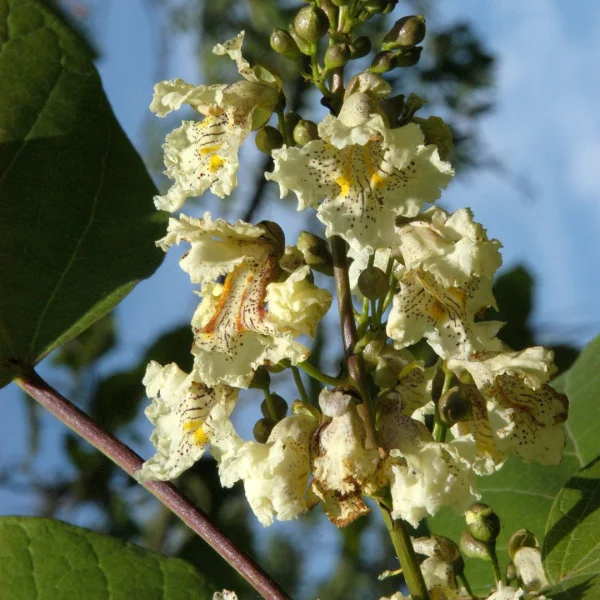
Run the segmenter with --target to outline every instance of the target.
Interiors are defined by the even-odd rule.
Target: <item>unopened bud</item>
[[[285,244],[285,235],[280,225],[274,222],[266,220],[261,221],[257,224],[262,227],[269,234],[273,240],[277,242],[283,251]]]
[[[285,271],[291,273],[295,271],[306,264],[303,254],[297,247],[293,246],[287,245],[283,255],[279,260],[279,266]]]
[[[460,386],[455,386],[446,391],[440,398],[438,404],[439,417],[442,424],[446,427],[451,427],[457,423],[468,419],[471,414],[472,405],[469,397]]]
[[[375,266],[371,266],[363,270],[358,277],[358,287],[361,293],[367,298],[371,300],[376,300],[384,296],[387,292],[389,288],[389,280],[385,272],[381,269]]]
[[[432,382],[432,388],[431,392],[432,398],[436,403],[441,396],[445,380],[445,374],[443,369],[438,369],[436,373]]]
[[[477,540],[470,534],[468,530],[464,530],[460,539],[460,546],[462,553],[471,558],[475,558],[485,560],[492,560],[486,544]]]
[[[361,58],[367,55],[371,50],[371,43],[370,39],[366,36],[359,36],[353,40],[350,44],[350,58],[354,60]]]
[[[331,0],[320,0],[319,4],[321,9],[324,11],[328,18],[329,22],[333,27],[337,25],[339,11],[337,5]]]
[[[276,421],[269,418],[263,418],[257,421],[253,429],[253,434],[256,441],[260,443],[266,443],[268,439],[271,432],[276,425]]]
[[[301,59],[301,53],[296,43],[290,33],[282,29],[276,28],[272,33],[270,39],[270,44],[272,49],[279,54],[280,54],[291,60],[295,61]]]
[[[288,405],[284,398],[282,398],[279,394],[271,393],[271,405],[272,405],[274,414],[272,414],[268,403],[266,399],[261,403],[261,411],[264,417],[279,421],[285,417],[288,409]]]
[[[406,48],[416,46],[423,41],[426,32],[425,17],[422,15],[404,17],[398,20],[384,38],[382,44],[382,50],[395,50],[399,48]]]
[[[300,120],[293,130],[293,138],[296,143],[300,145],[304,145],[319,138],[317,124],[309,120]]]
[[[298,238],[297,247],[304,257],[305,263],[315,270],[329,276],[333,276],[333,259],[327,242],[322,238],[306,231],[302,231]]]
[[[397,60],[395,55],[391,52],[384,52],[377,53],[372,62],[370,67],[370,71],[374,73],[380,74],[388,72],[394,69],[397,65]]]
[[[419,61],[421,53],[423,48],[419,46],[415,47],[407,48],[396,52],[396,67],[410,67],[416,65]]]
[[[439,155],[442,160],[446,160],[451,152],[453,145],[452,134],[450,129],[441,117],[432,116],[427,119],[415,118],[415,122],[419,125],[424,135],[426,145],[433,144],[437,146]]]
[[[514,563],[510,562],[507,565],[505,578],[508,584],[509,584],[517,579],[517,571],[515,566]]]
[[[387,14],[394,10],[398,2],[398,0],[388,0],[388,1],[385,8],[382,12],[382,14]]]
[[[259,389],[261,390],[268,389],[270,384],[270,376],[268,371],[262,366],[261,366],[256,369],[249,387],[252,389]]]
[[[334,44],[326,50],[324,58],[324,63],[327,68],[330,69],[342,67],[350,60],[351,55],[349,47],[345,44]]]
[[[511,560],[514,560],[515,555],[520,548],[527,547],[537,548],[539,545],[537,539],[533,533],[524,528],[516,531],[509,539],[507,547],[507,551]]]
[[[485,544],[489,544],[494,542],[500,533],[500,519],[488,505],[481,503],[475,503],[469,507],[465,514],[467,528],[471,535],[477,540]]]
[[[293,39],[297,45],[301,53],[305,55],[310,56],[312,51],[311,43],[301,37],[297,32],[294,26],[290,26],[288,31],[290,35]]]
[[[257,131],[255,139],[255,144],[260,151],[268,155],[271,155],[272,151],[282,147],[284,140],[280,132],[275,128],[271,126],[265,126]]]
[[[329,20],[325,12],[321,9],[315,6],[310,5],[302,8],[297,14],[294,21],[295,32],[303,39],[309,42],[314,43],[320,40],[327,32],[330,25]]]

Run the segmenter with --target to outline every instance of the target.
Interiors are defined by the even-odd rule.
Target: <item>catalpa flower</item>
[[[356,409],[356,406],[351,396],[340,391],[330,391],[324,388],[319,397],[319,404],[324,415],[329,418],[328,422],[320,428],[318,435],[313,444],[312,455],[313,478],[312,491],[324,504],[324,509],[329,519],[339,527],[345,526],[369,511],[362,498],[362,487],[375,474],[380,458],[378,449],[366,447],[366,433],[364,424]]]
[[[338,117],[327,115],[319,125],[320,140],[311,141],[302,148],[282,148],[273,152],[275,167],[274,172],[266,174],[267,179],[278,182],[282,198],[292,189],[299,199],[299,210],[318,205],[317,216],[326,225],[326,236],[340,235],[358,252],[365,248],[369,254],[380,248],[391,247],[397,240],[394,224],[398,215],[414,217],[423,204],[437,200],[453,174],[450,164],[440,160],[436,146],[424,146],[424,137],[418,125],[410,124],[392,130],[376,101],[363,93],[354,93],[347,98]]]
[[[438,280],[434,274],[420,268],[406,272],[400,281],[400,291],[395,295],[386,330],[388,335],[394,340],[396,348],[404,348],[417,342],[424,337],[437,354],[443,358],[468,358],[473,352],[500,350],[503,345],[495,336],[503,324],[495,321],[476,322],[476,316],[489,307],[497,307],[491,289],[491,280],[486,277],[471,277],[469,282],[458,287],[448,287]]]
[[[152,404],[144,411],[155,427],[150,439],[156,447],[156,455],[148,460],[136,474],[136,479],[141,482],[152,480],[170,480],[177,477],[199,460],[204,453],[208,443],[208,437],[204,426],[215,406],[220,406],[225,414],[230,414],[236,404],[238,391],[225,385],[218,384],[211,388],[182,371],[173,363],[164,367],[153,361],[148,365],[143,382],[146,387],[148,397],[152,399]]]
[[[163,117],[187,103],[205,117],[200,121],[184,121],[181,126],[168,135],[164,144],[166,175],[175,182],[166,195],[154,197],[155,204],[158,209],[173,212],[180,208],[188,197],[200,196],[210,187],[211,192],[222,198],[230,194],[237,185],[238,151],[241,144],[251,131],[263,125],[270,117],[277,103],[280,89],[280,82],[272,73],[261,67],[251,68],[241,55],[244,31],[223,45],[216,45],[212,52],[218,55],[228,54],[236,63],[240,74],[244,79],[231,85],[220,84],[195,86],[180,79],[160,82],[155,86],[153,99],[150,108],[157,116]]]
[[[439,282],[448,287],[467,284],[473,276],[491,278],[502,263],[500,252],[501,244],[497,239],[489,240],[483,227],[474,221],[471,210],[467,208],[460,209],[451,215],[436,207],[430,207],[418,219],[399,227],[397,244],[407,270],[421,269],[433,274]]]
[[[329,308],[331,295],[306,280],[309,271],[301,268],[282,283],[278,281],[282,273],[278,263],[284,248],[283,234],[276,224],[265,222],[256,226],[239,221],[234,226],[221,219],[213,220],[207,212],[202,220],[182,215],[180,219],[170,219],[167,236],[157,243],[165,249],[182,241],[191,244],[191,250],[181,260],[181,268],[188,273],[193,283],[202,283],[203,300],[195,314],[192,323],[195,335],[192,351],[195,356],[195,375],[209,385],[221,382],[237,387],[248,387],[256,367],[266,364],[276,364],[286,358],[293,364],[306,360],[310,351],[294,340],[294,336],[314,332],[316,324]],[[225,276],[225,283],[215,285],[215,279]],[[268,299],[269,311],[265,306]]]
[[[294,519],[308,510],[306,495],[310,470],[310,462],[309,451],[311,438],[319,422],[313,417],[305,415],[294,415],[285,418],[274,427],[265,444],[252,441],[245,441],[236,433],[227,412],[218,406],[212,413],[206,425],[206,429],[211,441],[210,450],[219,464],[219,475],[223,486],[230,487],[240,480],[244,481],[244,489],[250,506],[260,522],[265,526],[271,525],[275,517],[283,521]]]
[[[536,461],[544,465],[557,464],[561,459],[565,443],[565,436],[562,424],[567,419],[568,405],[567,397],[559,393],[546,383],[555,371],[552,352],[538,346],[518,352],[486,353],[469,360],[449,360],[447,366],[460,376],[466,372],[470,374],[481,394],[482,399],[477,405],[477,418],[454,426],[455,435],[469,434],[475,438],[479,452],[491,453],[490,447],[495,447],[502,456],[514,454],[526,462]]]

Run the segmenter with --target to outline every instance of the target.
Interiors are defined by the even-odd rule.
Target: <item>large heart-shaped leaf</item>
[[[595,600],[600,597],[600,456],[572,477],[556,497],[549,515],[543,549],[544,563],[552,589],[547,593],[557,600]]]
[[[547,520],[555,498],[572,475],[598,454],[600,433],[600,338],[596,338],[586,348],[570,370],[552,383],[556,388],[567,394],[570,404],[567,430],[567,444],[562,462],[558,465],[549,467],[535,463],[525,464],[515,458],[511,458],[500,471],[491,476],[478,479],[478,488],[482,495],[482,501],[492,506],[501,519],[502,528],[497,547],[501,563],[505,565],[507,561],[505,550],[508,539],[516,529],[525,527],[531,530],[539,539],[543,539]],[[483,595],[489,591],[493,581],[491,565],[478,560],[466,558],[467,574],[474,592]],[[464,519],[447,510],[443,510],[434,518],[428,521],[432,531],[458,540],[465,526]]]
[[[207,578],[188,563],[180,559],[167,557],[143,549],[133,544],[55,520],[30,517],[0,517],[0,587],[2,600],[131,600],[139,598],[146,600],[209,600],[215,590]]]
[[[152,274],[163,257],[153,244],[164,229],[165,215],[153,209],[152,197],[156,190],[141,160],[117,122],[105,96],[98,74],[81,40],[41,0],[0,0],[0,388],[11,380],[22,366],[33,366],[50,351],[78,334],[116,305],[139,280]]]

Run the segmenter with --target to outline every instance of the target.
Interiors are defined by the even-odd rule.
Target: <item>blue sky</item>
[[[453,182],[442,200],[450,210],[470,205],[491,236],[502,240],[505,266],[524,263],[537,276],[535,322],[546,341],[566,340],[582,345],[600,332],[600,319],[596,312],[600,254],[598,236],[600,221],[600,119],[597,108],[600,91],[597,58],[600,54],[600,5],[590,0],[569,3],[549,0],[486,2],[478,0],[440,2],[440,16],[447,21],[460,17],[470,20],[498,58],[497,110],[483,120],[482,131],[487,148],[503,162],[509,174],[527,178],[533,186],[534,198],[528,198],[505,176],[483,171]],[[121,0],[97,4],[94,29],[103,51],[99,69],[109,98],[123,126],[143,156],[148,153],[142,133],[156,77],[155,68],[156,40],[161,19],[151,18],[143,0]],[[178,267],[175,253],[169,255],[154,277],[140,284],[117,309],[121,339],[120,351],[102,366],[105,372],[129,363],[138,351],[171,325],[188,321],[196,301],[187,277]],[[0,465],[7,466],[22,459],[26,436],[23,398],[13,385],[0,392],[6,416],[0,422]],[[181,77],[198,84],[202,81],[190,58],[194,51],[191,40],[183,40],[175,47],[161,78]],[[47,414],[42,421],[43,469],[48,472],[66,467],[56,442],[61,426]],[[305,224],[305,214],[298,215],[289,207],[278,210],[276,201],[264,207],[257,220],[278,214],[290,241]],[[0,506],[3,513],[28,513],[36,511],[30,497],[0,491]],[[42,364],[40,372],[58,387],[63,383],[61,374]],[[206,205],[217,215],[219,204],[209,200]],[[146,455],[151,451],[149,443],[136,449]],[[94,519],[84,513],[79,520],[84,523]],[[140,426],[149,434],[149,423]],[[234,217],[231,210],[223,216]]]

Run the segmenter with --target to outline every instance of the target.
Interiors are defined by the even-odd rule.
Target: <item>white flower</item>
[[[476,419],[455,425],[457,435],[468,433],[473,435],[480,445],[479,450],[494,447],[503,455],[515,454],[525,462],[535,461],[547,465],[560,463],[565,443],[565,437],[562,423],[567,419],[568,403],[566,396],[557,392],[546,383],[555,370],[552,351],[537,346],[520,352],[485,353],[472,360],[448,360],[448,368],[459,374],[469,372],[486,403],[479,402]]]
[[[390,247],[398,240],[394,225],[396,216],[415,216],[424,203],[436,200],[453,175],[450,165],[440,160],[436,146],[424,146],[424,137],[418,125],[410,124],[394,129],[390,129],[373,99],[362,93],[354,93],[347,98],[338,118],[328,114],[319,125],[319,140],[312,141],[301,148],[284,147],[273,152],[275,170],[265,176],[279,183],[282,198],[292,189],[299,199],[299,211],[321,202],[316,215],[326,226],[326,236],[341,235],[357,252],[365,248],[369,254],[380,248]]]
[[[543,565],[541,552],[539,548],[527,547],[521,547],[515,553],[513,560],[519,579],[522,583],[528,593],[538,593],[545,587],[550,584],[546,576]]]
[[[378,406],[378,426],[379,438],[383,447],[389,454],[385,467],[389,481],[393,504],[392,517],[395,519],[402,518],[417,527],[421,519],[429,515],[434,516],[442,506],[451,506],[455,511],[463,513],[469,505],[480,498],[475,488],[475,477],[470,467],[473,451],[468,445],[454,441],[450,443],[436,443],[424,424],[403,414],[402,403],[389,396],[381,399]]]
[[[143,382],[146,387],[148,396],[154,401],[144,412],[156,427],[150,438],[157,450],[155,456],[148,460],[136,474],[136,479],[141,482],[152,480],[169,480],[177,477],[202,457],[208,443],[208,437],[203,426],[213,409],[219,405],[227,415],[233,410],[237,399],[237,390],[223,385],[218,385],[210,388],[182,371],[173,363],[163,367],[153,360],[148,366]]]
[[[205,117],[202,121],[184,121],[181,126],[169,134],[164,145],[166,174],[175,182],[166,195],[154,197],[155,205],[159,210],[177,211],[188,197],[201,196],[209,187],[213,193],[222,198],[230,194],[237,185],[238,153],[240,145],[252,130],[264,124],[270,116],[278,100],[280,84],[272,74],[262,67],[251,69],[241,55],[244,31],[235,38],[212,50],[217,54],[227,53],[236,61],[240,74],[245,78],[231,85],[194,86],[180,79],[160,82],[155,87],[150,109],[161,118],[187,103]],[[231,53],[224,50],[225,46],[232,47]]]
[[[306,494],[310,472],[310,462],[309,451],[310,441],[318,423],[316,419],[305,415],[295,415],[285,418],[274,427],[266,443],[262,444],[252,441],[243,441],[235,431],[226,411],[216,407],[206,425],[206,429],[211,441],[210,451],[219,463],[219,472],[222,485],[229,488],[238,480],[243,480],[246,496],[251,508],[261,523],[265,526],[271,525],[275,517],[282,521],[294,519],[307,510]]]
[[[323,414],[331,419],[320,430],[313,446],[312,463],[314,477],[312,490],[324,503],[324,509],[330,520],[341,528],[369,511],[362,499],[362,488],[375,473],[380,459],[379,451],[375,448],[366,448],[366,432],[364,424],[357,411],[352,397],[339,391],[332,392],[324,388],[320,395],[319,402]]]
[[[419,219],[398,228],[398,245],[407,270],[421,269],[431,272],[445,287],[458,286],[468,283],[472,276],[492,278],[495,272],[501,266],[502,260],[499,251],[501,245],[498,240],[488,240],[485,229],[479,224],[474,222],[471,210],[467,208],[460,209],[451,215],[436,207],[432,207],[423,213]]]
[[[488,596],[487,600],[524,600],[524,591],[520,588],[516,588],[509,586],[505,586],[502,582],[498,582],[498,589],[489,596]]]
[[[424,337],[437,354],[443,358],[467,358],[474,352],[488,350],[500,350],[503,346],[495,336],[503,323],[493,321],[475,322],[476,315],[489,306],[495,306],[495,301],[491,292],[491,279],[472,277],[467,284],[457,287],[447,287],[438,280],[433,273],[418,269],[406,272],[400,282],[400,290],[394,298],[387,325],[387,334],[394,340],[396,348],[402,348],[414,344]]]
[[[283,300],[275,299],[276,319],[272,320],[265,306],[268,285],[277,281],[281,271],[278,262],[283,252],[283,235],[278,225],[266,222],[256,226],[239,221],[234,226],[221,219],[212,220],[207,212],[203,219],[185,217],[170,220],[167,237],[157,243],[165,249],[182,241],[191,244],[191,250],[181,259],[181,266],[190,276],[193,283],[203,283],[204,298],[192,321],[196,337],[192,350],[195,357],[195,375],[210,385],[221,382],[237,387],[248,387],[256,367],[265,364],[275,364],[287,357],[294,365],[307,359],[310,350],[293,340],[294,336],[305,331],[324,307],[324,298],[319,292],[316,303],[312,295],[300,293],[306,287],[299,283],[300,294],[293,297],[291,291],[287,297],[294,321],[283,324]],[[221,276],[226,276],[223,286],[214,286],[214,280]]]
[[[269,309],[269,319],[274,325],[283,330],[289,330],[294,336],[305,334],[314,337],[318,323],[330,308],[332,300],[330,292],[320,288],[307,279],[310,274],[310,269],[307,265],[292,272],[287,279],[280,283],[270,283],[267,287],[266,301]]]
[[[236,593],[232,591],[224,590],[221,592],[215,592],[213,596],[213,600],[238,600]]]

